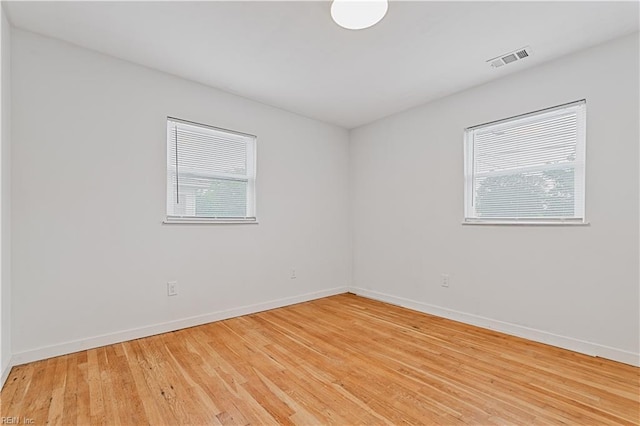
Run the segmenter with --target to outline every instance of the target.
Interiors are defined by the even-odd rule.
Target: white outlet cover
[[[441,286],[444,287],[449,287],[450,276],[447,274],[442,274],[441,277]]]
[[[177,295],[177,281],[169,281],[171,282],[167,282],[167,295],[169,296],[173,296]]]

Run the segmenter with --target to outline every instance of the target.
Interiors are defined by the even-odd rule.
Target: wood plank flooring
[[[0,395],[0,415],[32,418],[35,425],[50,424],[158,425],[253,424],[346,425],[365,424],[513,424],[518,425],[577,424],[584,425],[640,424],[639,368],[571,352],[355,296],[344,294],[301,304],[14,367]]]

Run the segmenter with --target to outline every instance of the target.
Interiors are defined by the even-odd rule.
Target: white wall
[[[13,286],[14,355],[19,362],[236,314],[342,291],[351,283],[348,218],[348,131],[223,92],[21,30],[13,30]],[[166,121],[167,115],[258,135],[257,207],[260,225],[165,225]],[[171,279],[179,282],[179,296],[167,297],[165,283]],[[297,270],[297,280],[289,279],[291,267]],[[121,333],[141,326],[143,330]]]
[[[0,73],[0,136],[1,140],[0,147],[0,389],[9,374],[12,350],[12,328],[11,317],[12,313],[11,298],[11,141],[11,51],[11,29],[2,3],[0,7],[0,32],[1,36],[0,51],[1,62]]]
[[[354,283],[360,293],[461,320],[495,328],[574,349],[637,364],[639,349],[639,210],[638,195],[639,99],[638,34],[634,34],[448,97],[351,131],[350,164],[353,203]],[[587,98],[587,214],[590,227],[463,226],[463,128],[575,100]],[[451,273],[450,288],[442,288],[439,282],[441,273]]]

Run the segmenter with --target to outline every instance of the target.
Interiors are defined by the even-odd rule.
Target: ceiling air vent
[[[531,48],[528,46],[523,48],[516,50],[512,52],[506,53],[495,58],[493,58],[487,61],[492,67],[497,68],[507,64],[521,60],[532,55]]]

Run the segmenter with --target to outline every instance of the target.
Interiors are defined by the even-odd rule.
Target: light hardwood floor
[[[301,304],[14,367],[0,395],[1,415],[32,418],[35,424],[103,424],[107,425],[172,424],[296,424],[307,425],[330,424],[346,425],[365,424],[589,424],[640,424],[639,369],[611,361],[598,359],[351,295],[345,294]]]

